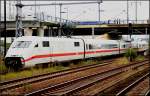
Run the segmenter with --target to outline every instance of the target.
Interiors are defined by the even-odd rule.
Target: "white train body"
[[[73,60],[89,58],[94,57],[106,56],[110,55],[114,55],[122,53],[124,53],[126,49],[130,47],[130,44],[122,41],[116,40],[109,40],[89,39],[66,38],[48,37],[44,37],[28,36],[24,36],[18,38],[13,42],[8,51],[5,58],[5,63],[7,67],[16,67],[18,68],[23,67],[23,68],[27,67],[31,67],[36,65],[37,64],[52,62],[61,62]]]
[[[148,44],[149,43],[144,40],[139,40],[137,41],[133,41],[132,43],[132,47],[135,48],[140,52],[146,51],[149,47]]]

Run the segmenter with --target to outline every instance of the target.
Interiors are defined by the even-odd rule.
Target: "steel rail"
[[[67,96],[65,95],[69,96],[72,95],[72,94],[77,92],[81,90],[89,87],[96,83],[97,83],[108,78],[110,78],[114,76],[122,73],[128,70],[128,69],[123,70],[122,68],[121,70],[117,72],[117,70],[114,70],[114,72],[110,72],[110,74],[108,73],[109,74],[108,76],[106,72],[106,75],[103,76],[107,76],[102,78],[101,78],[95,81],[93,81],[90,83],[83,85],[80,86],[76,88],[74,88],[71,90],[69,90],[63,93],[58,93],[54,94],[56,93],[52,94],[51,93],[49,94],[50,93],[46,94],[46,95],[50,96],[48,95],[53,95],[58,96],[56,95],[61,96],[59,95],[64,96],[62,95]],[[140,64],[139,66],[135,66],[137,67],[141,66]],[[104,72],[104,74],[105,74],[105,73]],[[103,74],[102,73],[102,75],[103,75]],[[89,79],[89,78],[88,77],[88,79]]]
[[[116,68],[103,72],[98,73],[91,75],[83,77],[77,78],[77,79],[65,82],[52,86],[39,90],[26,94],[25,93],[26,96],[37,95],[43,94],[47,92],[48,92],[49,96],[50,95],[48,91],[53,92],[49,90],[55,90],[62,87],[64,88],[65,86],[72,85],[74,83],[81,81],[81,80],[90,78],[97,75],[100,75],[108,73],[108,72],[113,74],[114,76],[116,69],[117,71],[117,73],[116,74],[123,71],[127,71],[124,69],[129,68],[130,68],[130,69],[137,66],[143,66],[141,65],[146,64],[149,62],[145,62],[141,63],[136,63],[131,65],[121,66],[123,67]],[[79,88],[71,90],[65,94],[61,94],[61,95],[65,95],[73,92],[80,89],[77,89]],[[86,84],[85,86],[87,86]],[[82,87],[84,87],[83,85]]]
[[[116,96],[122,96],[126,94],[124,93],[126,93],[132,88],[144,79],[148,77],[147,76],[150,74],[148,73],[146,74],[132,83],[130,85],[126,87],[122,90],[117,93]]]
[[[89,87],[97,83],[99,83],[99,82],[108,78],[110,78],[117,75],[123,73],[124,72],[126,72],[122,70],[123,72],[119,72],[115,74],[113,72],[112,75],[108,76],[109,77],[103,78],[101,79],[86,85],[87,86],[83,86],[82,88],[82,86],[78,88],[74,89],[68,91],[63,94],[47,94],[50,95],[67,95],[67,96],[71,94],[76,93],[81,90]],[[140,67],[141,65],[140,66],[136,66],[136,67]],[[96,96],[98,95],[93,95]]]
[[[4,90],[14,88],[22,86],[27,83],[27,84],[41,81],[47,79],[55,78],[56,77],[62,76],[73,73],[80,71],[81,71],[87,70],[93,68],[100,67],[111,64],[112,62],[112,60],[108,60],[108,61],[101,63],[92,65],[88,65],[75,68],[64,70],[52,73],[48,73],[35,76],[28,77],[24,78],[17,79],[3,82],[0,83],[1,87],[0,86],[0,91],[6,91]],[[35,80],[32,80],[33,79]]]
[[[149,96],[150,94],[150,89],[149,89],[144,96]]]

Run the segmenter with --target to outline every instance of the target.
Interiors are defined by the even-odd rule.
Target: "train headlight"
[[[23,66],[25,64],[24,59],[25,58],[21,57],[21,62]]]

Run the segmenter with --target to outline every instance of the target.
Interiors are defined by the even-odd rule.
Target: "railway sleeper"
[[[113,85],[106,89],[102,92],[97,93],[96,96],[98,95],[99,96],[103,95],[104,96],[110,95],[114,95],[124,88],[128,86],[129,84],[130,83],[131,83],[138,79],[142,76],[144,75],[142,74],[146,74],[148,71],[148,69],[144,70],[143,70],[139,72],[134,74],[135,75],[130,76],[127,78],[118,82],[118,83],[115,84],[117,85]]]
[[[72,84],[80,81],[84,78],[84,79],[88,78],[102,74],[104,72],[100,73],[99,73],[88,76],[79,78],[76,80],[67,81],[67,82],[61,84],[61,83],[57,85],[52,86],[41,90],[39,90],[25,95],[27,96],[32,95],[34,95],[32,94],[37,95],[45,93],[45,95],[56,95],[55,92],[52,92],[53,88],[55,91],[55,89],[59,90],[56,88],[61,88],[61,89],[65,87],[70,86]],[[72,90],[71,90],[66,93],[60,94],[56,94],[59,95],[69,95],[74,93],[75,92],[80,90],[84,87],[88,87],[90,85],[88,84],[89,85],[85,85],[79,88]],[[115,74],[117,73],[115,73],[117,69],[118,71],[119,69],[119,72],[125,71],[129,69],[128,68],[126,69],[125,67],[125,70],[122,66],[121,70],[122,69],[121,71],[120,68],[114,69],[111,70],[111,74],[112,73]],[[137,67],[137,64],[136,66],[134,67]],[[138,65],[138,66],[142,66],[140,65]],[[108,71],[109,73],[110,71],[110,70]],[[48,94],[47,92],[48,90]]]

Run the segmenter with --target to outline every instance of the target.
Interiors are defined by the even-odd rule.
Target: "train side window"
[[[38,44],[36,44],[35,47],[38,47]]]
[[[111,44],[110,43],[109,48],[118,48],[117,44]]]
[[[43,41],[43,47],[49,47],[49,41]]]
[[[126,45],[124,45],[121,47],[126,48]]]
[[[86,44],[86,50],[88,50],[88,44]]]
[[[76,47],[80,46],[80,43],[78,42],[74,42],[74,46]]]
[[[92,49],[92,45],[90,43],[89,45],[89,49]]]

